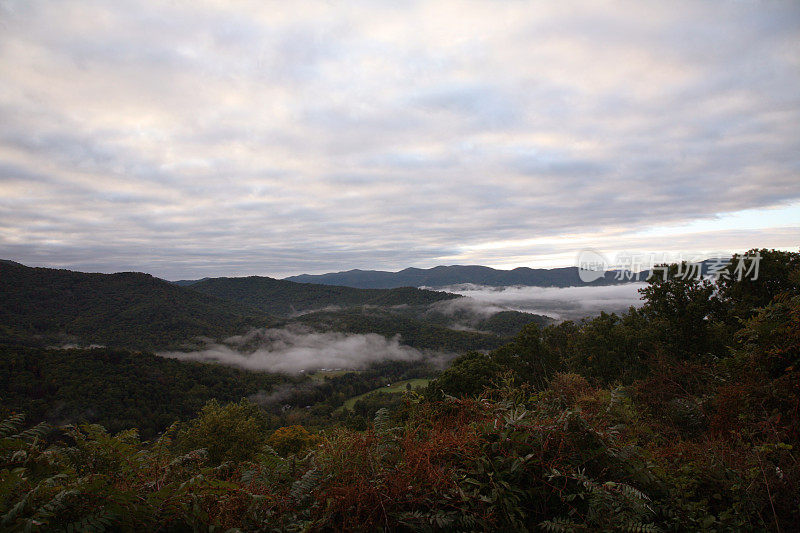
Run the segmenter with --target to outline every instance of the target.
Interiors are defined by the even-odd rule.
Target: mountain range
[[[615,271],[606,272],[604,277],[587,284],[580,279],[578,267],[569,267],[546,269],[536,269],[525,267],[520,267],[510,270],[500,270],[484,266],[470,265],[453,265],[451,266],[439,266],[427,269],[407,268],[397,272],[370,270],[353,270],[315,275],[305,274],[284,278],[289,281],[376,289],[380,288],[415,287],[442,287],[461,284],[471,284],[491,286],[522,286],[561,287],[591,285],[607,285],[627,282],[618,279]]]
[[[312,310],[320,310],[334,306],[339,308],[365,305],[379,307],[406,305],[429,305],[439,301],[449,300],[459,298],[455,294],[437,291],[425,290],[406,286],[389,289],[368,289],[297,282],[260,276],[232,277],[206,278],[195,283],[184,286],[196,291],[217,297],[235,301],[275,316],[286,317]]]
[[[285,327],[296,323],[316,330],[379,334],[389,338],[400,335],[403,343],[416,348],[459,352],[471,349],[492,349],[530,322],[547,323],[550,319],[534,314],[509,311],[491,317],[453,314],[448,309],[448,302],[462,298],[455,294],[409,287],[386,289],[368,289],[294,282],[265,277],[211,278],[179,285],[143,273],[125,272],[112,274],[86,273],[60,269],[30,267],[11,261],[0,260],[0,344],[22,344],[34,346],[102,345],[141,350],[185,349],[195,347],[201,338],[221,339],[261,327]]]
[[[634,281],[646,281],[651,270],[642,270],[636,277],[629,270],[607,270],[601,278],[588,283],[580,279],[578,267],[564,267],[551,269],[520,267],[508,271],[479,265],[453,265],[434,267],[429,269],[407,268],[397,272],[353,269],[339,272],[314,275],[304,274],[283,278],[288,281],[369,289],[388,289],[400,287],[442,288],[455,285],[470,284],[495,287],[518,286],[549,287],[599,286],[622,284]],[[707,259],[693,264],[697,264],[703,277],[709,275],[713,266],[720,263],[720,259]],[[197,283],[190,281],[182,281],[178,283],[188,284]]]

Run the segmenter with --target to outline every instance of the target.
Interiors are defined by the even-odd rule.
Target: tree
[[[541,327],[535,323],[530,323],[524,327],[512,342],[492,352],[493,360],[508,370],[512,370],[523,381],[531,384],[540,390],[546,388],[551,378],[561,367],[560,354],[558,350],[551,350],[549,345],[546,341],[547,337]]]
[[[320,442],[320,437],[311,433],[301,425],[292,425],[292,426],[277,428],[267,440],[267,444],[275,450],[279,454],[283,456],[291,454],[295,454],[312,446]]]
[[[570,356],[565,365],[572,371],[580,373],[585,376],[598,379],[605,383],[622,382],[627,384],[646,373],[646,360],[653,350],[652,336],[647,322],[638,310],[631,308],[628,312],[620,316],[603,312],[595,318],[582,322],[579,329],[571,334]]]
[[[501,365],[494,361],[491,356],[478,352],[470,352],[454,360],[448,369],[443,372],[440,376],[431,382],[428,388],[429,393],[435,397],[443,393],[454,396],[472,396],[480,394],[499,374],[502,370]]]
[[[722,271],[717,283],[718,297],[721,303],[719,318],[738,329],[740,322],[754,316],[756,309],[768,306],[778,294],[800,295],[800,253],[765,249],[753,249],[742,255],[734,255],[729,265]],[[748,258],[758,257],[757,279],[753,279],[754,275],[742,275],[736,270],[742,261],[749,266]]]
[[[241,461],[252,458],[260,451],[265,441],[266,424],[264,415],[256,405],[246,400],[221,406],[216,400],[210,400],[203,408],[197,418],[186,424],[179,432],[177,442],[178,448],[184,452],[202,448],[207,450],[211,463],[216,464],[229,460]]]
[[[674,264],[667,267],[666,276],[653,276],[649,281],[649,286],[639,290],[645,300],[642,312],[646,318],[650,320],[658,340],[673,354],[683,359],[688,359],[695,355],[708,353],[719,346],[713,346],[709,325],[709,318],[716,310],[717,302],[714,298],[714,285],[708,280],[695,275],[683,275],[690,271],[690,265],[684,262],[680,264]]]

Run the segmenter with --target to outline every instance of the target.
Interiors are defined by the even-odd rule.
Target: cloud
[[[470,297],[464,297],[455,299],[436,302],[428,307],[430,311],[442,313],[449,316],[457,315],[461,318],[474,319],[486,318],[495,314],[509,309],[508,307],[484,301]],[[434,290],[452,292],[458,291],[458,287],[438,287]],[[476,288],[485,286],[469,285]]]
[[[399,338],[387,339],[379,334],[350,334],[334,332],[321,333],[298,327],[282,328],[271,328],[254,330],[245,335],[228,338],[222,343],[209,343],[204,349],[193,352],[163,352],[158,355],[177,359],[219,363],[251,370],[290,373],[326,368],[347,369],[363,369],[373,363],[385,360],[414,361],[429,357],[436,360],[436,354],[425,354],[413,348],[400,344]]]
[[[452,313],[466,308],[474,313],[484,313],[488,315],[507,309],[543,315],[562,320],[574,320],[598,314],[602,311],[620,313],[632,306],[637,307],[642,304],[638,289],[644,287],[647,283],[628,283],[624,284],[604,286],[550,287],[530,287],[526,286],[496,287],[468,284],[439,288],[466,297],[445,303],[450,305],[445,309]]]
[[[0,115],[0,256],[30,263],[102,270],[144,270],[172,279],[228,274],[294,274],[360,267],[394,269],[455,261],[497,264],[498,258],[474,251],[485,244],[528,239],[553,239],[564,248],[579,234],[600,241],[613,232],[622,248],[636,242],[639,229],[800,202],[800,136],[800,6],[795,2],[563,2],[556,4],[443,2],[421,3],[356,2],[352,6],[308,1],[265,6],[248,2],[64,2],[12,1],[0,3],[0,68],[4,73]],[[725,237],[734,250],[759,236],[780,247],[794,246],[800,233],[794,220],[792,234],[739,228],[738,238]],[[519,260],[543,260],[545,250],[530,248]],[[644,246],[657,249],[665,239],[650,239]]]

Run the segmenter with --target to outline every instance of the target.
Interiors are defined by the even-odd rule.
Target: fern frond
[[[390,424],[389,411],[386,407],[379,409],[376,413],[373,421],[375,433],[379,435],[382,435],[388,432]]]
[[[662,530],[654,524],[634,523],[629,523],[621,526],[621,531],[625,531],[629,533],[658,533]]]
[[[315,467],[307,471],[301,478],[293,483],[290,493],[291,497],[296,501],[301,501],[308,497],[320,482],[322,478],[321,474]]]
[[[15,413],[0,422],[0,438],[5,438],[17,432],[22,425],[22,424],[26,416],[22,413]]]
[[[101,510],[81,519],[68,524],[62,531],[65,533],[101,533],[107,530],[116,523],[117,519],[115,514],[105,510]]]
[[[46,523],[56,515],[56,514],[67,506],[66,500],[71,496],[78,494],[77,490],[63,490],[58,493],[49,501],[38,509],[33,516],[33,520],[37,522]]]
[[[47,422],[42,422],[34,426],[18,433],[12,436],[11,438],[22,440],[26,442],[37,439],[42,439],[53,428]]]
[[[19,516],[26,506],[31,493],[28,493],[13,506],[0,518],[0,525],[7,526],[15,522],[18,516]]]
[[[540,523],[539,526],[546,531],[553,533],[571,533],[579,530],[580,526],[566,518],[562,517],[558,517],[551,520],[547,520]]]

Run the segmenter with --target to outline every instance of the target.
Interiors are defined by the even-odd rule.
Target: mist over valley
[[[456,308],[473,308],[475,312],[491,314],[506,310],[510,310],[546,316],[556,320],[578,320],[595,316],[601,312],[616,313],[626,312],[630,306],[639,307],[643,303],[638,290],[646,286],[645,282],[598,286],[546,287],[511,286],[497,287],[469,284],[438,287],[438,290],[460,295],[466,298],[446,302],[441,305]]]

